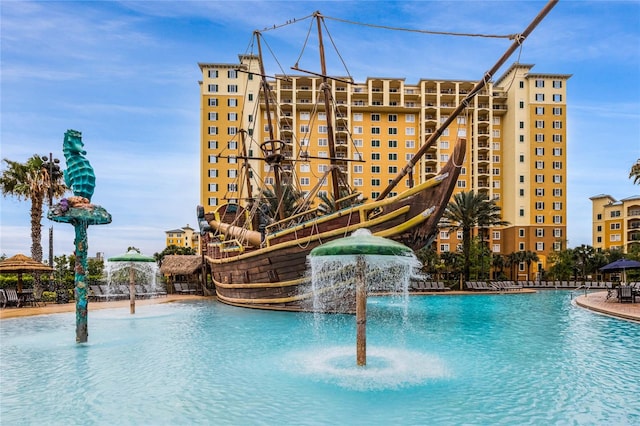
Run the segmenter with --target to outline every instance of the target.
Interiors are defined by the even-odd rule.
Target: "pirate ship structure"
[[[323,37],[326,17],[317,12],[308,18],[317,28],[321,69],[317,72],[301,70],[296,63],[292,70],[313,76],[317,95],[313,111],[323,115],[326,125],[327,158],[312,157],[301,141],[296,141],[288,120],[276,120],[281,111],[271,90],[275,79],[287,79],[286,75],[267,76],[262,55],[262,32],[254,31],[254,44],[258,52],[247,57],[257,61],[257,66],[236,69],[261,79],[261,102],[266,123],[254,132],[247,129],[238,131],[238,184],[243,187],[243,198],[230,199],[208,211],[198,205],[197,213],[201,236],[201,247],[217,298],[224,303],[245,307],[280,310],[309,311],[320,305],[323,311],[333,312],[351,311],[352,305],[343,303],[354,289],[352,283],[346,282],[339,288],[311,289],[306,258],[312,249],[331,240],[347,236],[357,229],[366,228],[377,236],[393,239],[415,250],[422,248],[434,240],[438,222],[456,185],[465,156],[466,139],[458,139],[446,164],[433,176],[414,185],[413,170],[427,152],[455,119],[471,105],[474,98],[557,2],[551,0],[521,34],[516,35],[505,53],[471,90],[436,130],[426,136],[424,142],[388,186],[374,199],[368,199],[348,185],[345,161],[364,161],[356,155],[356,160],[348,160],[335,149],[337,145],[345,144],[351,132],[344,124],[344,104],[335,100],[336,86],[348,90],[354,79],[327,75]],[[325,160],[324,172],[310,191],[303,192],[296,188],[295,165]],[[270,175],[257,185],[252,185],[252,165],[257,161],[263,162]],[[259,146],[262,155],[253,157],[250,145]],[[254,135],[262,135],[262,129],[268,133],[261,141],[254,140]],[[404,179],[409,188],[398,190],[398,185]],[[321,191],[322,184],[328,184],[330,191]],[[313,298],[319,296],[323,303],[313,303]]]

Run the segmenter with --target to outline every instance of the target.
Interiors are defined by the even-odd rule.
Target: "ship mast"
[[[491,79],[498,70],[521,45],[528,36],[556,4],[559,0],[550,0],[523,32],[517,36],[512,44],[502,56],[489,71],[487,71],[483,77],[461,102],[442,125],[431,135],[418,151],[398,174],[380,194],[376,200],[381,200],[385,198],[401,180],[407,173],[411,172],[414,167],[441,135],[444,131],[463,110],[469,106],[470,102],[476,95]]]
[[[339,189],[339,176],[340,170],[336,163],[335,142],[333,128],[333,114],[330,113],[331,109],[331,88],[328,82],[322,32],[321,28],[323,21],[322,15],[318,11],[313,14],[316,17],[318,34],[320,60],[322,79],[321,90],[323,90],[327,124],[329,154],[331,167],[330,166],[332,188],[334,200],[337,200],[341,197]]]
[[[265,160],[273,169],[274,173],[274,194],[277,200],[278,210],[278,218],[282,221],[285,217],[283,203],[281,202],[283,194],[283,190],[281,180],[281,166],[284,156],[281,152],[286,144],[283,141],[275,139],[270,106],[270,93],[264,67],[260,37],[260,32],[255,31],[259,56],[259,64],[261,76],[261,81],[264,98],[265,111],[267,116],[267,122],[269,133],[269,139],[260,144]]]

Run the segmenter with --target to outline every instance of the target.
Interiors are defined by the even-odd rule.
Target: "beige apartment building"
[[[416,166],[413,177],[416,184],[434,176],[449,158],[458,138],[467,138],[467,154],[457,186],[458,191],[484,192],[501,207],[503,218],[511,224],[489,231],[489,244],[492,252],[505,254],[528,250],[538,253],[541,268],[545,267],[547,254],[565,247],[567,222],[566,210],[567,107],[566,92],[569,75],[534,73],[533,65],[513,64],[498,80],[489,82],[468,107],[444,133]],[[334,122],[336,147],[335,156],[344,160],[337,165],[348,175],[350,185],[370,199],[375,199],[425,141],[451,113],[475,85],[476,81],[425,79],[410,84],[400,77],[368,77],[363,83],[339,76],[329,81],[332,96],[339,113]],[[262,155],[258,144],[268,139],[264,98],[260,92],[259,62],[257,56],[239,55],[239,63],[201,63],[201,178],[200,201],[207,212],[223,202],[242,199],[251,183],[238,181],[237,166],[246,157],[254,158]],[[310,190],[328,168],[327,124],[319,77],[303,75],[288,75],[268,80],[275,96],[270,110],[277,138],[285,142],[291,157],[308,159],[291,166],[290,175],[302,191]],[[439,252],[456,250],[461,244],[461,236],[441,231],[436,241]],[[270,183],[269,167],[259,160],[249,159],[255,180]],[[411,184],[406,178],[397,189],[407,187]],[[321,190],[329,190],[327,181]]]
[[[166,247],[173,245],[179,247],[185,247],[192,248],[198,252],[200,251],[199,241],[200,241],[199,235],[199,231],[195,231],[188,224],[180,229],[176,229],[165,231],[166,237]]]
[[[633,196],[618,201],[609,195],[601,194],[589,198],[592,202],[592,246],[598,251],[609,249],[616,250],[620,250],[625,253],[629,252],[634,245],[640,244],[640,196]]]

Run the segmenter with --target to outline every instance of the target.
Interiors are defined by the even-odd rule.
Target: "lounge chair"
[[[14,289],[4,289],[5,297],[6,301],[5,302],[5,306],[9,304],[14,304],[17,306],[15,307],[20,307],[22,303],[21,299],[19,298],[16,290]]]
[[[626,285],[622,285],[618,287],[618,298],[621,304],[622,303],[628,302],[633,304],[634,300],[634,296],[633,289],[631,286]]]

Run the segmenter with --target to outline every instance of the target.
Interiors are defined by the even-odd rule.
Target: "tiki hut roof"
[[[54,270],[49,266],[37,261],[27,256],[20,254],[15,255],[0,262],[0,273],[28,273],[36,271],[41,271],[45,272]]]
[[[202,259],[200,255],[168,255],[164,256],[160,270],[163,275],[188,275],[197,273],[202,265]]]

